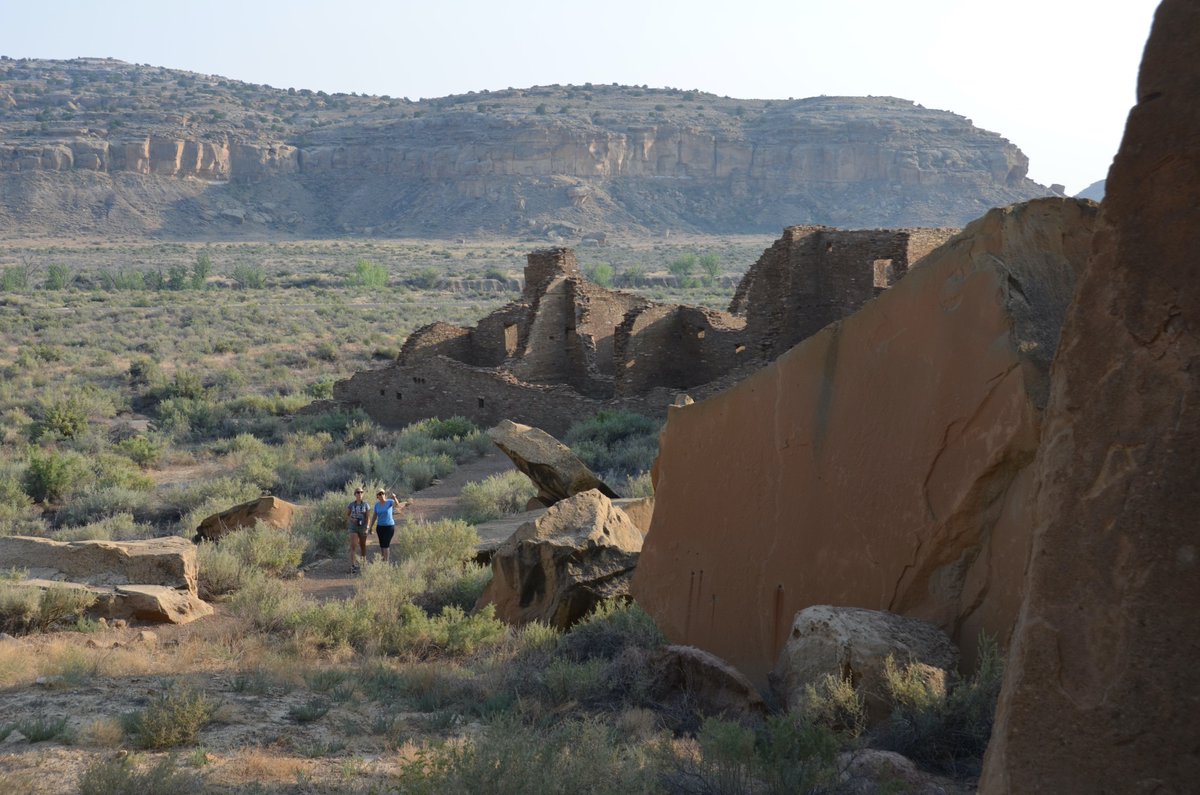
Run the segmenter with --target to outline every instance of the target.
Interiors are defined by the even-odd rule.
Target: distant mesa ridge
[[[176,70],[90,58],[68,61],[0,59],[0,233],[193,236],[271,232],[290,234],[444,235],[483,232],[565,239],[597,231],[772,232],[797,222],[849,226],[958,226],[992,207],[1046,194],[1049,190],[1027,178],[1028,159],[1015,145],[960,116],[892,97],[824,97],[779,101],[734,99],[695,91],[624,86],[547,86],[467,94],[423,101],[273,88]]]

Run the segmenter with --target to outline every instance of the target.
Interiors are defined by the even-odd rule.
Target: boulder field
[[[701,402],[672,408],[660,442],[654,517],[630,589],[673,642],[701,647],[731,662],[761,686],[778,658],[798,610],[820,604],[884,610],[932,622],[959,644],[969,667],[980,630],[1007,642],[1020,602],[1020,585],[1029,546],[1030,466],[1040,441],[1041,412],[1049,393],[1049,366],[1075,283],[1087,260],[1098,205],[1086,200],[1043,199],[991,211],[928,256],[901,281],[855,314],[818,332],[733,388]]]

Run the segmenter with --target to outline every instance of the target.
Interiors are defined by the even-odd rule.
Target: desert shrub
[[[408,519],[398,530],[391,546],[393,559],[399,562],[421,559],[425,565],[435,569],[462,565],[466,561],[474,558],[480,539],[474,529],[463,521],[444,519],[432,522],[414,522]]]
[[[492,570],[490,565],[467,563],[458,573],[452,568],[446,570],[446,576],[442,576],[427,584],[426,589],[413,600],[428,613],[435,614],[451,606],[467,611],[472,610],[492,578]]]
[[[584,272],[588,279],[598,286],[606,288],[612,287],[614,275],[613,266],[602,262],[584,268]]]
[[[156,467],[161,460],[166,446],[160,441],[144,435],[139,435],[121,440],[114,445],[115,449],[142,468]]]
[[[16,730],[26,737],[29,743],[44,742],[60,738],[70,739],[71,735],[69,731],[66,717],[49,718],[44,716],[37,716],[19,721],[15,726]]]
[[[805,795],[832,791],[838,780],[836,756],[841,747],[837,737],[827,730],[785,715],[771,717],[757,730],[734,722],[713,718],[705,719],[695,739],[699,753],[674,756],[669,762],[675,769],[672,783],[681,792],[737,795],[748,792],[764,792],[773,795]]]
[[[596,658],[613,659],[629,647],[651,650],[665,644],[665,638],[651,617],[635,603],[611,601],[602,603],[561,638],[559,652],[570,659],[581,661]]]
[[[244,579],[240,590],[235,593],[230,602],[231,612],[250,621],[255,627],[267,631],[280,631],[287,628],[296,614],[305,609],[308,603],[296,581],[284,581],[268,577],[260,572],[250,572]]]
[[[858,737],[866,727],[866,712],[864,698],[850,679],[827,673],[817,684],[808,684],[805,689],[803,713],[806,719],[816,725],[853,737]]]
[[[419,491],[429,487],[435,480],[453,470],[455,465],[452,459],[443,454],[435,457],[407,457],[399,464],[399,479],[388,471],[384,479],[390,483],[401,479],[411,491]]]
[[[260,521],[253,527],[244,528],[228,533],[217,542],[218,546],[235,556],[246,568],[261,571],[271,576],[285,578],[294,577],[308,546],[307,538],[294,529],[278,529]]]
[[[83,402],[74,396],[49,400],[41,406],[40,415],[34,429],[37,436],[49,434],[68,439],[80,436],[88,427],[88,416],[87,409]]]
[[[659,791],[656,780],[657,770],[646,762],[639,747],[622,744],[613,729],[597,721],[559,721],[545,727],[530,727],[511,717],[503,716],[486,726],[482,733],[459,744],[449,744],[425,749],[403,768],[397,790],[408,795],[422,795],[447,792],[487,792],[496,795],[524,795],[531,792],[558,795],[586,792],[592,795],[632,795]]]
[[[152,537],[158,532],[154,526],[135,521],[133,514],[128,512],[120,512],[89,523],[58,530],[54,535],[54,539],[59,541],[114,540],[120,541],[144,539]]]
[[[31,449],[25,472],[25,490],[30,497],[39,502],[54,502],[60,500],[76,488],[88,469],[87,461],[81,454],[71,451],[64,451]]]
[[[122,716],[122,726],[138,748],[157,749],[174,747],[192,742],[198,734],[211,720],[219,704],[202,692],[188,687],[168,685],[168,689],[159,695],[145,708]]]
[[[885,676],[894,707],[890,720],[877,732],[876,745],[906,755],[922,767],[961,776],[978,774],[991,733],[996,703],[1002,682],[1003,664],[995,640],[981,634],[978,645],[978,668],[970,678],[952,680],[946,687],[926,676],[915,666],[898,667],[892,659],[885,661]]]
[[[47,631],[59,625],[80,618],[96,601],[96,595],[83,590],[63,587],[51,587],[44,590],[33,586],[10,582],[0,582],[0,630],[12,634],[22,634]]]
[[[307,723],[315,721],[327,714],[330,708],[329,703],[322,699],[312,699],[302,704],[294,705],[288,709],[288,717],[292,720],[298,723]]]
[[[381,289],[386,287],[388,282],[388,272],[386,266],[364,259],[360,259],[355,263],[354,272],[347,278],[347,286],[352,287],[371,289]]]
[[[310,554],[334,557],[344,554],[346,546],[346,515],[347,507],[353,498],[348,486],[345,491],[336,491],[328,492],[315,502],[308,504],[293,521],[293,530],[308,539]]]
[[[264,269],[260,266],[252,264],[242,264],[234,267],[231,277],[239,289],[262,289],[266,283],[266,277]]]
[[[656,420],[631,412],[605,410],[572,426],[564,437],[564,441],[592,470],[614,477],[637,474],[649,470],[657,454],[660,425]]]
[[[92,472],[91,485],[97,488],[120,488],[136,491],[147,491],[153,488],[155,481],[142,472],[139,466],[129,458],[107,451],[91,455],[90,466]]]
[[[198,550],[198,584],[202,597],[208,599],[232,593],[241,588],[248,571],[241,559],[229,549],[216,544],[201,544]]]
[[[140,795],[198,795],[206,789],[204,779],[196,773],[178,769],[174,758],[167,756],[141,769],[130,756],[116,758],[102,758],[88,766],[79,779],[78,788],[80,795],[124,795],[131,792]]]
[[[537,490],[530,479],[520,472],[513,470],[489,476],[482,481],[465,484],[460,495],[463,518],[471,524],[477,524],[524,511],[529,500],[536,496]]]
[[[580,662],[559,658],[550,661],[543,675],[544,686],[552,702],[556,704],[564,704],[574,702],[585,704],[603,698],[607,691],[606,675],[607,671],[606,660],[591,659]]]
[[[632,498],[654,497],[654,489],[650,471],[644,471],[636,475],[626,475],[624,482],[615,488],[623,497]]]

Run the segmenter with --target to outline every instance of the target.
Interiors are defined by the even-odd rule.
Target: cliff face
[[[1026,178],[1027,159],[1013,144],[949,112],[930,110],[896,98],[823,97],[789,101],[738,100],[691,92],[620,87],[539,87],[421,101],[297,92],[106,60],[82,59],[70,62],[0,60],[0,181],[30,185],[29,174],[61,175],[65,192],[104,191],[104,183],[82,188],[78,172],[240,184],[234,197],[195,195],[192,223],[237,216],[283,231],[302,233],[452,234],[481,229],[505,233],[566,236],[599,230],[759,232],[798,222],[866,226],[957,226],[990,207],[1047,193]],[[186,234],[186,224],[159,205],[141,208],[167,234]],[[20,212],[10,201],[2,203],[0,223]],[[48,219],[46,232],[70,219]],[[53,182],[38,183],[38,190],[55,191]]]

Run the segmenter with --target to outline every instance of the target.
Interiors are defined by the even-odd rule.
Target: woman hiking
[[[395,532],[396,517],[403,508],[410,504],[410,500],[398,504],[394,490],[385,500],[386,492],[381,488],[376,495],[376,502],[373,507],[373,525],[376,532],[381,552],[381,557],[384,562],[389,561],[389,548]]]

